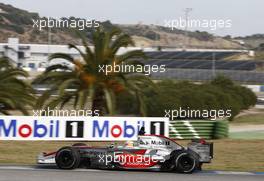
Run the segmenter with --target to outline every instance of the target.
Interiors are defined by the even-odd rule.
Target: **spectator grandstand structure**
[[[215,61],[215,62],[207,60],[170,60],[164,59],[158,60],[160,59],[153,59],[155,60],[151,60],[146,64],[155,65],[161,65],[165,64],[166,66],[166,68],[179,69],[212,69],[213,67],[217,70],[241,70],[252,71],[256,69],[259,62],[260,61],[254,61],[250,60],[244,61],[237,61],[219,60]]]
[[[186,51],[182,51],[176,50],[178,51],[162,51],[146,52],[146,55],[151,59],[186,59],[190,60],[191,59],[210,60],[214,59],[217,60],[223,59],[227,57],[229,57],[233,55],[242,53],[244,51],[238,50],[239,51],[233,50],[223,50],[219,51],[213,50],[200,50],[196,51],[192,50]]]
[[[223,75],[230,78],[235,81],[247,84],[264,84],[264,73],[262,72],[248,71],[228,70],[214,70],[216,71],[205,69],[167,69],[166,72],[162,73],[154,73],[153,72],[152,77],[156,79],[160,79],[169,78],[181,80],[202,81],[206,81],[211,80],[217,76],[218,75]]]
[[[264,71],[256,71],[259,70],[264,70],[264,61],[258,60],[226,60],[226,58],[239,54],[244,53],[240,51],[229,50],[213,51],[179,51],[173,52],[167,51],[157,52],[145,52],[150,59],[144,63],[150,65],[166,65],[166,72],[162,73],[152,73],[152,77],[158,79],[170,78],[175,79],[184,80],[201,81],[205,81],[213,79],[216,75],[223,75],[229,77],[233,80],[243,83],[251,83],[264,84]]]
[[[144,63],[150,65],[165,65],[166,69],[166,73],[152,73],[151,76],[156,79],[160,79],[169,78],[185,80],[201,81],[210,80],[219,74],[227,76],[236,81],[244,83],[253,83],[264,84],[264,61],[245,60],[241,61],[234,60],[230,60],[234,56],[241,54],[250,54],[250,51],[246,50],[230,50],[186,49],[185,50],[179,49],[163,49],[159,51],[155,48],[127,47],[129,48],[123,48],[118,51],[118,55],[128,51],[142,49],[149,58],[148,60],[144,60]],[[30,75],[35,75],[39,71],[44,71],[46,67],[51,65],[54,63],[59,63],[70,66],[68,62],[62,59],[57,59],[53,61],[49,62],[48,57],[50,54],[59,52],[68,54],[76,58],[80,57],[79,52],[73,50],[69,50],[67,45],[30,44],[20,44],[18,38],[9,38],[7,43],[0,43],[0,56],[6,56],[16,65],[30,72]],[[84,47],[78,46],[82,50],[84,51]]]

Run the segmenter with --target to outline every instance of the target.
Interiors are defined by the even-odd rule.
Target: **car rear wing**
[[[199,155],[199,161],[202,163],[210,163],[212,158],[213,158],[213,143],[211,142],[206,142],[205,140],[201,139],[195,139],[197,140],[192,140],[192,142],[188,144],[187,148],[191,150],[197,154]]]

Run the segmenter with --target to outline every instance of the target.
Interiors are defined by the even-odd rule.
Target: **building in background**
[[[69,49],[67,45],[60,45],[38,44],[20,44],[18,38],[8,38],[8,43],[0,43],[0,57],[4,56],[8,57],[11,61],[19,67],[23,67],[27,70],[35,71],[44,69],[51,64],[58,63],[65,64],[69,64],[66,61],[57,59],[50,62],[48,60],[48,56],[53,53],[65,53],[70,55],[76,58],[80,58],[79,53],[73,49]],[[192,59],[204,59],[208,60],[214,59],[213,54],[215,53],[221,55],[220,59],[226,56],[232,55],[235,53],[244,53],[249,54],[249,50],[224,50],[192,49],[187,49],[185,50],[173,48],[163,49],[161,51],[156,48],[149,48],[131,47],[128,48],[123,48],[117,53],[119,54],[123,53],[127,51],[138,49],[142,49],[153,59],[159,59],[163,57],[167,59],[185,59],[183,60]],[[84,50],[84,46],[77,46],[82,50]],[[218,55],[215,58],[219,59]],[[174,57],[169,55],[175,55]]]
[[[37,44],[20,44],[18,39],[16,38],[9,38],[7,43],[0,43],[0,56],[5,56],[9,58],[14,64],[27,70],[38,71],[44,70],[47,66],[54,63],[58,63],[67,64],[67,62],[63,60],[58,59],[52,62],[48,62],[48,56],[53,53],[66,53],[72,55],[72,56],[78,58],[80,54],[76,51],[72,49],[70,50],[67,45],[59,45]],[[81,48],[82,50],[82,47],[78,47]]]
[[[232,57],[244,55],[251,56],[253,55],[252,51],[248,50],[203,49],[190,49],[168,48],[163,48],[161,49],[155,48],[127,47],[129,48],[122,48],[116,53],[121,54],[127,51],[142,49],[149,58],[143,62],[146,65],[165,65],[166,69],[165,73],[156,72],[152,72],[151,77],[155,79],[165,79],[169,78],[171,79],[197,81],[195,82],[212,80],[216,76],[220,74],[228,77],[233,80],[246,84],[264,84],[264,72],[262,71],[264,67],[264,61],[260,60],[237,60]],[[7,43],[0,43],[0,57],[4,56],[8,57],[13,64],[24,69],[30,73],[30,77],[32,78],[39,74],[49,66],[57,63],[64,65],[71,66],[70,63],[62,59],[55,59],[51,61],[47,61],[50,54],[57,53],[66,53],[77,59],[81,58],[79,52],[73,49],[69,49],[67,45],[32,44],[20,44],[18,38],[9,38]],[[84,47],[79,45],[78,48],[85,52]]]

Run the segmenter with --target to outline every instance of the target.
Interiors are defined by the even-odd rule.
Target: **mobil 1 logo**
[[[165,123],[160,121],[152,121],[150,124],[150,134],[160,135],[164,135],[165,133]]]
[[[66,138],[83,138],[84,122],[82,121],[66,121]]]

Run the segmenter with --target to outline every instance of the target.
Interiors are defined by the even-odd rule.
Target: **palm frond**
[[[78,51],[82,57],[83,61],[79,62],[75,61],[73,57],[62,53],[58,53],[52,54],[49,58],[50,60],[59,58],[60,59],[64,59],[76,65],[75,69],[58,64],[51,66],[40,76],[36,78],[34,82],[48,85],[52,89],[45,92],[39,99],[36,105],[39,107],[56,106],[61,105],[61,109],[64,105],[73,101],[73,107],[83,109],[85,108],[89,100],[90,100],[93,111],[99,109],[103,113],[106,109],[108,114],[113,115],[115,114],[116,106],[116,98],[117,90],[127,90],[133,94],[137,99],[139,107],[141,113],[144,114],[144,93],[141,88],[147,85],[152,86],[154,84],[151,79],[143,75],[139,76],[139,75],[123,72],[117,72],[107,75],[99,71],[99,65],[108,65],[119,64],[144,65],[140,61],[147,58],[142,50],[134,50],[121,55],[117,55],[118,50],[122,47],[127,47],[134,44],[133,40],[129,35],[122,33],[120,29],[115,28],[107,32],[100,28],[92,33],[92,41],[94,48],[90,48],[83,34],[77,33],[80,38],[85,49],[85,52],[75,45],[69,43],[69,48],[72,48]],[[51,98],[51,94],[55,91],[59,95],[55,98]],[[74,88],[75,91],[71,92],[65,91],[70,88]]]
[[[46,68],[45,73],[50,72],[56,70],[56,71],[61,70],[65,70],[63,71],[68,70],[69,71],[72,69],[68,66],[59,64],[54,64],[56,65],[52,65]]]
[[[74,58],[67,54],[63,53],[53,53],[55,54],[51,54],[49,57],[49,61],[53,60],[54,59],[63,59],[69,61],[70,63],[74,63]]]
[[[124,34],[119,36],[118,36],[116,40],[114,40],[114,41],[111,46],[111,47],[113,54],[116,54],[118,50],[122,47],[128,47],[129,45],[134,46],[134,42],[130,36],[126,34]]]
[[[132,50],[134,51],[130,51],[123,54],[117,57],[118,61],[117,63],[122,63],[122,62],[131,60],[135,61],[139,59],[147,59],[147,57],[143,51],[141,50]]]

